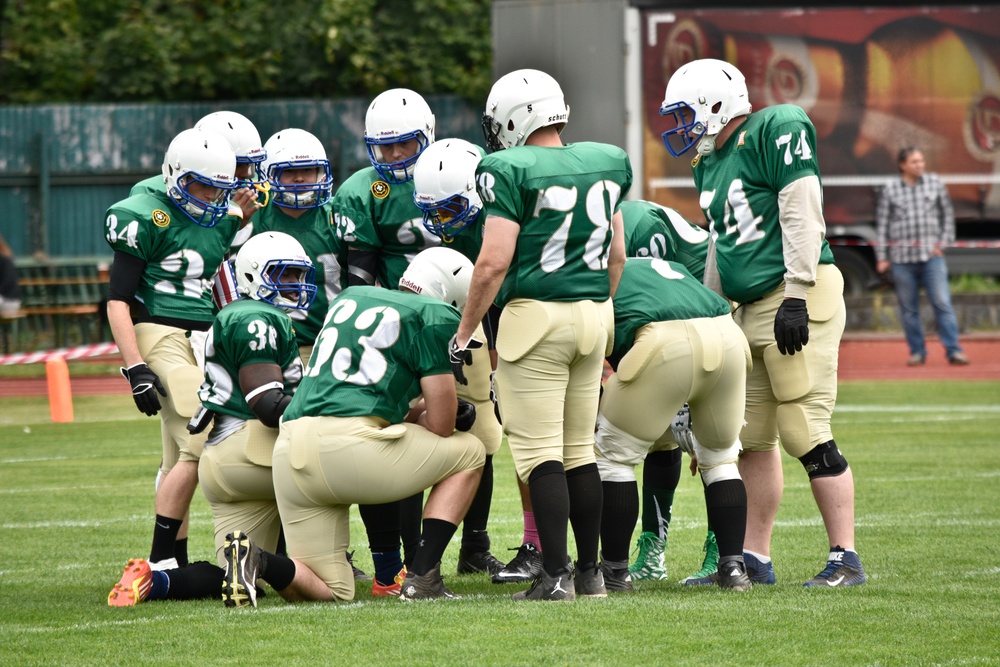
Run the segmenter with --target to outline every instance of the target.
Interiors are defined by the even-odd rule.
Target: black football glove
[[[158,376],[150,369],[146,363],[139,363],[128,368],[120,367],[120,372],[130,383],[134,400],[139,411],[149,416],[155,416],[162,407],[156,393],[157,392],[165,398],[167,394]]]
[[[795,351],[800,351],[809,341],[808,314],[805,300],[796,298],[786,298],[779,307],[774,322],[774,333],[779,352],[783,355],[794,355]]]
[[[473,426],[476,419],[476,409],[473,403],[458,397],[458,408],[456,418],[455,429],[459,431],[468,432]]]
[[[449,345],[449,354],[452,371],[457,381],[463,385],[468,385],[468,381],[464,374],[463,365],[469,365],[473,364],[471,351],[481,348],[483,343],[473,338],[469,340],[465,347],[460,347],[457,342],[457,334],[451,338]]]

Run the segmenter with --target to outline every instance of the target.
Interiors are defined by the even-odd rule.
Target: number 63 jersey
[[[378,287],[356,286],[345,289],[332,303],[299,387],[283,416],[285,423],[304,416],[375,416],[393,424],[402,423],[411,406],[421,396],[420,379],[426,376],[452,374],[447,344],[457,330],[461,317],[459,311],[449,304],[429,297]]]
[[[559,147],[518,146],[491,154],[482,160],[477,171],[477,187],[488,214],[503,217],[521,225],[515,253],[495,302],[500,308],[515,297],[544,301],[605,301],[611,296],[607,269],[611,243],[611,219],[632,184],[632,169],[627,155],[619,148],[606,144],[582,142]]]
[[[113,205],[107,212],[105,223],[105,237],[112,249],[138,257],[147,263],[136,292],[136,299],[143,304],[151,316],[211,323],[215,312],[211,294],[212,281],[238,230],[241,220],[235,216],[227,216],[213,228],[200,227],[189,218],[164,194],[146,194],[132,196]]]
[[[751,114],[720,149],[693,162],[693,175],[699,195],[699,202],[715,238],[718,269],[723,291],[728,298],[739,303],[753,301],[776,289],[783,279],[786,271],[779,220],[778,192],[802,177],[820,176],[815,151],[815,127],[802,109],[793,105],[777,105]],[[833,263],[833,256],[827,240],[823,237],[819,263]]]

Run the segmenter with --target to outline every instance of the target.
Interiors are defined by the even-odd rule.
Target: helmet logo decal
[[[371,187],[371,192],[374,197],[379,200],[384,199],[390,194],[390,185],[384,181],[380,180],[373,183]]]
[[[160,209],[156,209],[152,211],[151,216],[152,222],[158,227],[167,227],[170,223],[170,217],[166,212]]]

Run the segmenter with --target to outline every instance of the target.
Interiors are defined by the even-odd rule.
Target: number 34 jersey
[[[291,319],[283,310],[264,302],[244,298],[226,305],[217,315],[206,344],[205,380],[199,392],[200,400],[213,411],[246,419],[256,418],[247,403],[239,382],[239,372],[242,367],[254,364],[275,364],[282,370],[284,391],[291,395],[302,377],[303,369]]]
[[[332,303],[314,347],[302,381],[282,419],[287,422],[305,416],[375,416],[392,423],[401,423],[415,400],[421,396],[420,379],[425,376],[452,374],[447,344],[457,330],[460,319],[459,311],[450,305],[429,297],[377,287],[357,286],[345,289]]]
[[[211,322],[215,311],[211,295],[212,281],[242,222],[237,216],[226,216],[216,227],[208,228],[197,225],[172,203],[166,194],[147,194],[135,195],[113,205],[107,212],[105,224],[105,237],[112,249],[133,255],[147,262],[136,293],[137,300],[143,303],[151,316],[205,322]]]
[[[611,219],[632,184],[632,169],[627,155],[619,148],[606,144],[583,142],[560,147],[519,146],[494,153],[482,159],[477,172],[478,190],[488,214],[502,217],[521,225],[515,253],[496,300],[501,307],[512,299],[523,298],[545,301],[606,301],[610,294],[607,266],[611,242]]]
[[[782,282],[786,271],[779,220],[778,193],[789,184],[803,177],[820,175],[815,152],[815,128],[803,110],[795,105],[777,105],[751,114],[719,150],[694,162],[693,175],[699,194],[699,203],[716,239],[718,268],[723,291],[727,297],[739,303],[753,301],[774,290]],[[833,254],[824,238],[819,263],[833,263]]]

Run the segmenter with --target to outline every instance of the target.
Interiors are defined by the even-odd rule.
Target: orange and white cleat
[[[108,605],[115,607],[133,606],[146,599],[151,590],[153,581],[151,569],[147,561],[140,558],[138,559],[130,559],[119,582],[115,584],[108,596]]]
[[[378,582],[377,578],[373,578],[373,584],[371,594],[376,597],[400,596],[401,587],[407,575],[406,567],[404,566],[394,578],[392,584],[382,584]]]

